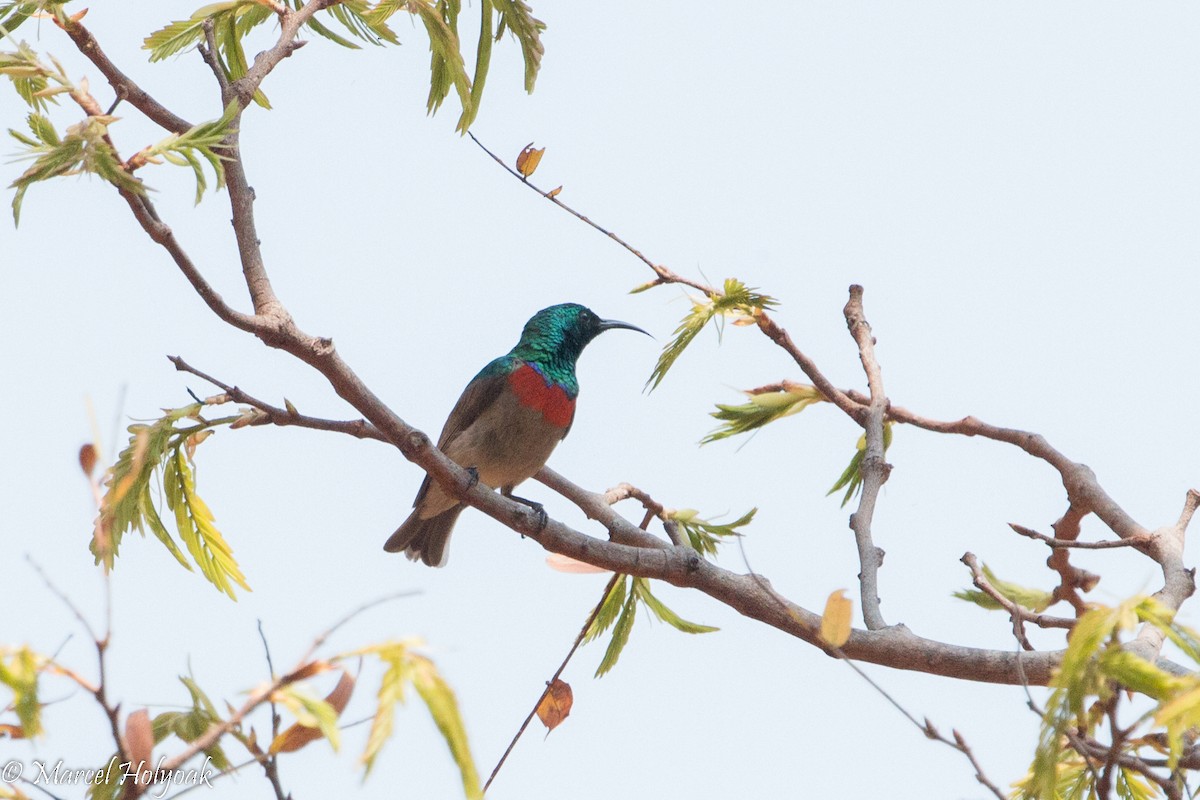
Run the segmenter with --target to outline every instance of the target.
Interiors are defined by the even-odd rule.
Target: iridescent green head
[[[624,322],[601,319],[587,307],[574,303],[566,303],[548,307],[536,313],[525,325],[520,341],[511,352],[512,356],[536,363],[546,368],[552,373],[565,369],[572,373],[576,362],[586,345],[603,331],[620,328],[647,333],[642,329]],[[559,375],[552,374],[547,377],[559,378]]]

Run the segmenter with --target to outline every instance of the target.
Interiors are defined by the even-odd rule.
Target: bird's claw
[[[529,506],[535,512],[538,517],[537,531],[540,533],[545,529],[548,523],[548,515],[543,506],[538,503],[533,503]]]
[[[479,473],[477,468],[473,466],[465,467],[465,471],[469,474],[469,482],[467,488],[469,490],[475,487],[480,481]]]
[[[541,503],[508,493],[507,497],[530,508],[538,516],[537,532],[544,530],[548,523],[548,515]]]

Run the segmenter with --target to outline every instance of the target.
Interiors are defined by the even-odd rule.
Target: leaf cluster
[[[706,444],[737,435],[754,431],[772,422],[800,412],[815,403],[824,401],[825,397],[813,386],[797,385],[785,390],[755,393],[747,393],[749,400],[745,403],[736,405],[716,404],[717,410],[710,414],[723,424],[701,439],[701,444]]]
[[[146,163],[159,164],[163,159],[177,166],[189,166],[193,171],[196,182],[195,201],[198,205],[207,187],[207,183],[202,166],[206,161],[216,176],[218,191],[225,185],[224,162],[227,158],[219,152],[227,137],[236,131],[232,127],[240,109],[235,100],[227,105],[221,117],[195,126],[181,134],[172,134],[159,142],[140,151],[131,161],[137,164]]]
[[[249,587],[234,558],[230,547],[215,525],[211,511],[197,493],[192,460],[196,446],[217,426],[236,422],[238,416],[209,421],[200,416],[201,403],[165,411],[164,416],[150,424],[140,423],[129,426],[130,440],[110,471],[91,549],[97,563],[112,570],[124,534],[132,529],[144,534],[147,527],[183,567],[191,571],[193,562],[213,585],[235,600],[234,583],[248,591]],[[190,564],[164,524],[155,504],[152,491],[156,474],[161,474],[161,485],[168,510],[173,512],[177,533],[192,559]]]
[[[155,747],[173,736],[185,743],[190,744],[206,733],[212,725],[221,724],[223,720],[212,701],[192,677],[180,676],[179,680],[187,689],[191,697],[191,709],[184,711],[174,710],[161,713],[151,720],[151,730]],[[93,782],[89,787],[87,795],[92,800],[116,800],[121,797],[126,781],[119,755],[115,753],[103,763],[113,769],[100,768],[98,774],[104,775],[105,779]],[[218,741],[203,751],[211,760],[212,767],[219,771],[230,769],[232,764]]]
[[[10,35],[23,23],[31,17],[40,14],[47,14],[52,16],[61,23],[65,23],[67,18],[63,6],[71,0],[10,0],[10,2],[0,2],[0,37]]]
[[[401,44],[388,20],[401,11],[419,19],[428,37],[431,54],[431,71],[427,110],[434,114],[453,88],[463,109],[456,128],[465,133],[478,113],[490,62],[492,44],[508,30],[518,41],[522,49],[526,90],[532,92],[544,50],[540,36],[546,25],[533,17],[530,7],[520,0],[480,0],[481,23],[473,77],[468,74],[457,29],[461,0],[341,0],[308,19],[304,25],[309,31],[342,47],[360,50],[360,44],[379,46]],[[205,42],[207,26],[211,26],[217,63],[231,82],[244,77],[249,68],[243,43],[249,32],[274,17],[271,9],[257,0],[228,0],[200,7],[189,18],[171,22],[143,40],[152,61],[158,61]],[[253,99],[261,106],[270,108],[269,100],[257,89]],[[300,10],[304,0],[283,0],[292,10]]]
[[[758,508],[752,508],[742,516],[728,523],[718,523],[698,517],[699,512],[694,509],[679,509],[666,513],[667,518],[677,523],[687,536],[692,547],[704,556],[715,555],[722,540],[742,534],[737,530],[747,525],[753,520]]]
[[[395,706],[404,702],[406,686],[411,686],[425,704],[459,769],[465,796],[473,800],[483,797],[479,777],[470,750],[465,727],[454,692],[429,658],[416,651],[413,642],[392,641],[344,654],[337,659],[372,656],[380,660],[386,667],[377,695],[377,706],[364,752],[360,759],[369,774],[385,742],[391,735],[394,726]]]
[[[9,78],[16,92],[27,105],[35,111],[47,111],[49,103],[57,103],[55,95],[70,90],[71,86],[60,63],[52,59],[53,67],[48,66],[39,59],[37,54],[25,41],[18,43],[15,50],[7,51],[0,51],[0,73]],[[2,34],[4,21],[0,19],[0,34]]]
[[[714,292],[709,296],[702,298],[692,298],[692,307],[673,333],[673,338],[663,349],[647,383],[651,390],[657,388],[678,358],[710,321],[716,321],[719,332],[721,323],[729,317],[737,324],[752,323],[761,311],[779,305],[776,300],[749,287],[736,278],[727,278],[722,292]]]
[[[1007,599],[1020,606],[1035,612],[1043,611],[1055,602],[1055,595],[1051,592],[1027,587],[998,578],[985,563],[981,569],[990,585]],[[972,603],[989,610],[1002,610],[1003,606],[993,597],[985,592],[974,589],[965,589],[954,593],[953,597]]]
[[[1187,657],[1200,666],[1200,634],[1174,621],[1172,612],[1153,598],[1137,596],[1114,607],[1096,607],[1079,618],[1061,662],[1050,684],[1052,692],[1047,703],[1031,771],[1017,786],[1015,797],[1025,800],[1048,798],[1085,798],[1094,796],[1096,769],[1086,764],[1072,745],[1071,736],[1095,740],[1105,723],[1115,718],[1115,706],[1124,696],[1122,689],[1142,694],[1154,700],[1155,706],[1122,731],[1110,763],[1116,764],[1122,754],[1139,758],[1167,750],[1167,768],[1175,771],[1186,747],[1191,745],[1188,734],[1200,723],[1200,675],[1177,676],[1128,650],[1125,642],[1138,625],[1149,624],[1180,648]],[[1118,797],[1140,800],[1162,796],[1160,787],[1123,761],[1114,783]],[[1163,729],[1166,735],[1148,732],[1155,727]]]
[[[601,677],[614,667],[629,639],[636,616],[638,604],[644,605],[655,617],[682,632],[693,634],[715,632],[718,628],[691,622],[682,618],[651,593],[649,579],[617,574],[610,583],[607,591],[601,602],[599,610],[584,637],[585,642],[593,641],[610,628],[613,632],[607,649],[595,673],[595,677]]]

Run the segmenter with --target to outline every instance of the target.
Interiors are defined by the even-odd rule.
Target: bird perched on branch
[[[518,344],[508,353],[490,362],[471,380],[448,417],[438,441],[438,448],[460,466],[473,470],[481,483],[500,488],[503,494],[541,511],[541,505],[512,495],[513,488],[536,473],[544,465],[557,443],[567,435],[573,420],[579,387],[575,372],[576,363],[585,346],[603,331],[620,328],[647,333],[633,324],[602,319],[583,305],[568,303],[544,308],[527,321]],[[410,559],[441,567],[446,561],[448,539],[464,506],[427,474],[414,501],[414,510],[383,546],[388,553],[404,551]]]

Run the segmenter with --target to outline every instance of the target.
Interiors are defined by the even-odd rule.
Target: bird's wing
[[[471,423],[475,421],[488,406],[496,400],[505,386],[508,376],[515,367],[515,359],[509,356],[504,356],[489,363],[468,385],[449,415],[438,440],[438,449],[445,452],[450,445]],[[414,507],[419,505],[429,489],[432,480],[427,474],[414,501]]]
[[[488,364],[468,385],[449,415],[438,440],[438,448],[443,451],[496,400],[504,388],[509,375],[516,366],[508,362],[516,360],[506,356],[496,359]]]

